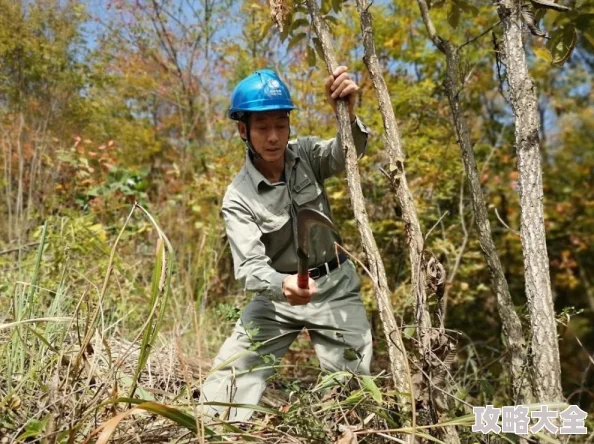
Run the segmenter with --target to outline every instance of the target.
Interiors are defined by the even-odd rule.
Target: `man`
[[[304,207],[315,208],[331,218],[330,208],[323,184],[325,179],[345,170],[345,158],[339,138],[324,141],[313,136],[290,141],[290,111],[295,108],[286,85],[272,70],[261,70],[239,82],[233,93],[228,117],[237,121],[239,133],[247,147],[245,165],[228,188],[223,201],[222,209],[232,253],[236,278],[243,283],[245,290],[257,293],[243,311],[231,335],[223,345],[214,363],[214,369],[203,384],[201,401],[207,401],[257,404],[273,371],[262,357],[271,355],[280,360],[303,327],[307,328],[322,368],[329,371],[350,370],[364,374],[369,374],[372,354],[371,333],[359,292],[360,282],[353,264],[342,252],[337,258],[334,242],[341,243],[340,237],[323,227],[312,227],[309,263],[316,266],[310,270],[308,290],[297,286],[297,211]],[[325,88],[328,101],[336,114],[336,100],[347,100],[356,149],[360,156],[364,155],[368,133],[353,111],[358,87],[350,77],[345,66],[340,66],[326,81]],[[250,408],[211,406],[205,412],[210,415],[222,414],[231,421],[247,421],[253,412]],[[256,342],[261,344],[255,351],[252,346]]]

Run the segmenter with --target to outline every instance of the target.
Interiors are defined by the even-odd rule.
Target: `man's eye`
[[[263,126],[265,127],[261,126],[256,126],[255,129],[259,131],[266,131],[267,129],[267,127]]]

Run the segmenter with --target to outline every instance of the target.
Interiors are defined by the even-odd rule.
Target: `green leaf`
[[[553,53],[555,47],[559,42],[562,38],[563,30],[562,28],[556,28],[551,32],[549,40],[548,40],[545,45],[547,49],[548,48],[551,53]]]
[[[297,13],[299,12],[304,14],[308,14],[308,11],[305,5],[305,1],[303,4],[299,3],[294,6],[293,10]]]
[[[570,21],[567,14],[556,11],[552,10],[554,11],[550,11],[551,16],[554,18],[552,26],[563,26],[569,22]]]
[[[361,355],[353,348],[346,348],[344,351],[343,355],[344,359],[348,360],[349,361],[354,361],[361,358]]]
[[[332,3],[331,0],[322,0],[321,3],[320,12],[324,15],[328,14],[332,7]]]
[[[479,11],[477,7],[466,2],[467,1],[461,0],[454,0],[454,2],[460,9],[466,13],[470,13],[471,14],[475,17],[478,15]]]
[[[404,336],[409,339],[412,338],[416,331],[416,327],[412,326],[411,326],[404,328]],[[398,169],[394,167],[394,171],[396,169]],[[392,169],[391,171],[393,171]]]
[[[291,33],[300,27],[304,26],[307,27],[309,26],[309,21],[303,17],[292,22],[289,28],[289,32]]]
[[[485,400],[488,400],[493,398],[494,389],[492,385],[488,380],[484,379],[480,380],[479,384],[481,391],[483,394]]]
[[[355,405],[359,403],[363,397],[363,391],[361,390],[356,390],[347,397],[343,402],[346,405]]]
[[[463,403],[459,400],[465,401],[467,394],[468,396],[468,389],[465,387],[459,387],[455,395],[455,407],[457,408],[461,408],[462,404]]]
[[[542,20],[547,12],[547,9],[543,9],[537,9],[535,13],[535,17],[534,19],[537,24]]]
[[[553,63],[553,58],[551,53],[548,48],[544,47],[535,47],[537,48],[533,48],[534,54],[539,58],[549,63]]]
[[[174,408],[155,402],[143,402],[138,405],[138,407],[149,412],[157,414],[175,422],[179,425],[196,432],[196,421],[193,416]]]
[[[448,13],[447,19],[449,24],[455,29],[458,27],[460,20],[461,10],[459,6],[455,3],[452,3],[452,4]]]
[[[324,17],[324,21],[325,19],[329,24],[336,25],[339,23],[337,18],[336,17],[331,15],[328,15]]]
[[[287,47],[287,49],[288,51],[292,49],[293,48],[307,36],[306,33],[300,33],[296,35],[290,40],[290,41]]]
[[[274,22],[279,28],[282,27],[281,36],[282,40],[284,41],[289,34],[290,36],[290,28],[293,21],[294,10],[290,9],[289,8],[286,15],[282,20],[280,24],[281,26],[277,23],[277,18],[273,19]]]
[[[399,166],[395,164],[391,163],[390,164],[388,168],[389,172],[392,173],[399,170]]]
[[[159,415],[169,419],[181,426],[191,431],[196,432],[196,421],[195,417],[175,408],[155,402],[143,400],[144,399],[128,398],[125,397],[107,401],[106,404],[117,403],[127,403],[135,405],[142,409]],[[207,430],[207,433],[212,434],[212,431]]]
[[[281,41],[284,42],[287,38],[289,34],[289,27],[285,26],[280,34]]]
[[[582,48],[591,54],[594,54],[594,14],[581,14],[575,22],[574,21],[576,29],[580,30],[583,37],[581,40]]]
[[[594,35],[589,33],[590,32],[584,32],[583,35],[587,40],[594,49]]]
[[[339,371],[341,372],[336,372],[325,376],[322,380],[312,391],[315,392],[319,390],[336,386],[344,384],[348,379],[352,377],[352,373],[344,371]]]
[[[36,419],[31,419],[27,424],[25,428],[25,432],[22,433],[18,438],[19,441],[28,438],[32,438],[36,437],[41,434],[44,430],[49,420],[49,414],[44,419],[40,421]]]
[[[361,379],[363,386],[364,390],[370,393],[376,402],[381,405],[383,401],[382,394],[378,387],[375,383],[374,379],[367,375],[361,375]]]
[[[332,8],[334,12],[339,13],[341,9],[342,4],[342,0],[332,0]]]
[[[273,21],[271,20],[265,20],[260,30],[259,40],[263,40],[269,32],[273,24]]]
[[[307,60],[309,67],[314,67],[316,64],[316,56],[315,51],[310,47],[312,46],[308,46],[307,49]]]
[[[577,34],[573,25],[568,25],[560,30],[559,34],[555,35],[555,40],[551,51],[553,58],[553,64],[561,65],[567,61],[571,54],[575,46],[577,39]]]

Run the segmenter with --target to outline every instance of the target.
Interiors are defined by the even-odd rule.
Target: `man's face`
[[[250,114],[250,139],[254,149],[265,160],[269,162],[276,161],[284,158],[284,153],[288,142],[290,130],[289,118],[287,112],[282,110],[277,111],[257,112]],[[247,130],[246,126],[243,122],[239,122],[238,127],[241,137],[247,140]]]

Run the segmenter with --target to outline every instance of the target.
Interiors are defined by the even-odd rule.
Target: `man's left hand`
[[[327,77],[325,85],[326,94],[328,102],[332,107],[336,115],[337,110],[336,99],[346,99],[348,103],[349,114],[351,123],[355,120],[356,116],[354,112],[355,102],[356,104],[357,91],[361,88],[351,79],[346,66],[339,66],[334,71],[332,76]]]

